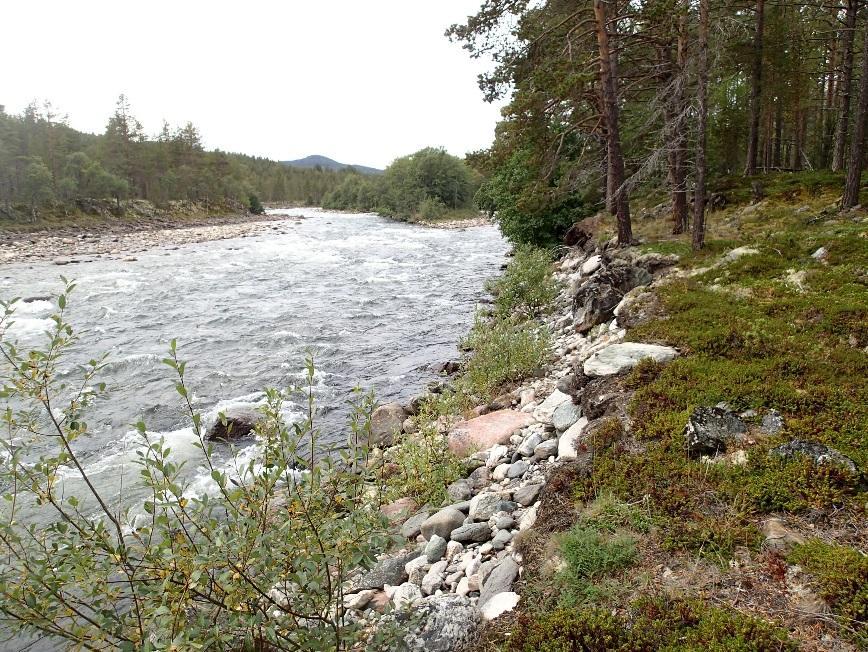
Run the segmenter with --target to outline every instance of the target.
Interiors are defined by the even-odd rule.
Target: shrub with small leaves
[[[306,389],[268,390],[257,428],[259,456],[247,462],[236,454],[231,474],[215,465],[213,445],[204,439],[201,415],[195,410],[185,378],[185,365],[173,340],[166,363],[175,375],[175,386],[188,415],[214,485],[211,492],[196,494],[181,474],[182,465],[162,438],[155,438],[141,422],[136,425],[138,479],[150,496],[141,506],[121,506],[104,495],[86,470],[78,445],[91,434],[86,417],[94,402],[109,396],[97,379],[105,358],[90,361],[76,388],[58,382],[58,371],[77,338],[64,315],[73,283],[68,283],[57,301],[58,309],[45,349],[23,352],[3,337],[14,317],[15,301],[3,303],[0,319],[0,357],[3,374],[0,396],[7,404],[0,417],[5,435],[0,441],[0,606],[6,626],[24,634],[48,637],[73,649],[109,650],[343,650],[358,647],[368,634],[347,617],[343,604],[345,582],[351,570],[372,566],[378,553],[394,542],[360,471],[366,467],[371,396],[357,404],[342,458],[319,457],[312,394],[314,363],[308,359]],[[281,418],[283,401],[301,390],[309,405],[308,418],[288,426]],[[87,487],[83,495],[68,495],[62,477],[77,473]]]

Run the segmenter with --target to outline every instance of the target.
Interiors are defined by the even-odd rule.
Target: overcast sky
[[[500,108],[484,103],[475,81],[483,65],[443,36],[445,28],[477,10],[481,0],[213,0],[111,0],[3,0],[0,60],[5,62],[0,79],[0,101],[10,113],[19,113],[32,99],[49,99],[77,129],[101,133],[120,93],[127,94],[135,114],[150,135],[158,131],[164,118],[172,125],[192,121],[200,130],[207,147],[289,160],[317,152],[344,162],[384,167],[394,158],[428,145],[441,146],[458,155],[490,144]]]

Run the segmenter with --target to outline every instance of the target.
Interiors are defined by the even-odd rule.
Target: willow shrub
[[[548,310],[558,294],[558,286],[552,275],[552,254],[545,249],[523,244],[516,246],[513,257],[503,275],[487,283],[487,289],[494,294],[498,311],[501,316],[514,316],[524,319],[531,319]]]
[[[97,380],[104,360],[91,360],[75,386],[57,381],[61,362],[77,338],[63,316],[72,284],[66,283],[45,349],[23,352],[2,337],[14,317],[14,302],[4,303],[0,323],[0,351],[5,366],[1,397],[5,399],[0,476],[0,610],[8,627],[23,634],[50,637],[74,649],[113,650],[332,650],[357,649],[366,634],[344,614],[343,594],[349,572],[372,565],[376,554],[390,543],[376,497],[367,492],[364,475],[372,396],[357,403],[343,459],[315,458],[317,439],[311,390],[313,363],[308,359],[306,396],[311,408],[307,420],[287,426],[281,419],[281,405],[289,393],[269,389],[257,430],[262,454],[254,461],[237,462],[231,474],[215,467],[213,446],[204,439],[201,416],[194,409],[174,341],[165,363],[170,367],[215,487],[211,494],[194,495],[180,474],[184,463],[173,456],[165,441],[150,434],[142,422],[135,425],[141,443],[137,451],[138,481],[146,487],[150,498],[134,509],[118,505],[89,478],[77,441],[91,436],[86,416],[94,401],[107,399],[106,387]],[[82,495],[68,495],[61,477],[78,473],[87,489]]]
[[[550,337],[546,329],[533,322],[520,322],[510,318],[495,317],[487,319],[478,314],[473,327],[467,337],[462,340],[462,347],[473,351],[465,366],[463,374],[456,383],[458,391],[472,402],[491,400],[504,386],[538,374],[548,360],[550,353]]]

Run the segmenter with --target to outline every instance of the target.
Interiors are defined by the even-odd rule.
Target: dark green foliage
[[[812,574],[819,587],[820,595],[827,601],[846,627],[862,645],[868,645],[868,556],[848,546],[828,544],[818,539],[813,539],[802,545],[796,546],[787,558],[789,562],[801,565],[805,570]]]
[[[755,526],[742,524],[736,519],[712,516],[701,518],[695,521],[687,521],[669,528],[664,539],[664,546],[671,550],[683,550],[698,553],[713,560],[722,561],[730,559],[738,546],[758,550],[763,538]]]
[[[77,132],[57,117],[50,105],[30,105],[21,116],[8,115],[0,109],[0,203],[7,218],[14,218],[17,212],[46,208],[59,201],[58,215],[66,215],[65,211],[83,199],[113,199],[117,202],[128,197],[148,200],[160,206],[171,200],[191,200],[214,204],[228,200],[247,204],[251,193],[266,201],[286,201],[308,205],[319,205],[324,195],[347,178],[357,175],[352,172],[294,168],[264,159],[217,151],[205,151],[196,127],[189,123],[172,131],[167,124],[154,138],[147,137],[122,96],[103,136]]]
[[[518,245],[515,250],[513,257],[504,274],[487,284],[487,289],[494,295],[499,313],[503,316],[516,315],[526,319],[537,316],[550,305],[557,295],[558,288],[552,276],[552,259],[549,251],[528,245]]]
[[[616,572],[632,565],[636,557],[635,539],[631,535],[605,533],[593,527],[581,523],[560,537],[560,550],[567,567],[559,573],[558,578],[562,585],[559,604],[563,606],[583,603],[607,592],[608,587],[601,580]]]
[[[342,210],[374,211],[384,215],[404,220],[418,219],[435,220],[446,216],[449,212],[470,208],[473,195],[479,183],[474,172],[462,161],[441,149],[428,147],[410,155],[396,159],[385,171],[383,175],[351,175],[323,199],[323,207]]]
[[[797,647],[780,628],[733,610],[712,607],[699,600],[649,598],[640,600],[633,604],[628,616],[616,616],[599,609],[577,610],[559,610],[551,614],[521,617],[504,649],[514,652],[651,652],[659,650],[678,652],[705,650],[712,652],[745,652],[796,651]]]
[[[251,193],[248,200],[248,204],[250,212],[255,215],[259,215],[264,214],[265,210],[259,199],[256,195]]]
[[[559,245],[566,230],[575,222],[591,214],[596,207],[596,197],[593,191],[577,192],[558,187],[557,180],[552,180],[549,185],[541,184],[536,181],[540,169],[528,150],[513,152],[504,163],[496,166],[492,174],[484,182],[477,193],[475,200],[479,208],[494,214],[505,236],[517,243],[527,243],[540,247],[549,247]]]

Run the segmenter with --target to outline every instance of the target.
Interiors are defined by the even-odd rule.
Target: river
[[[274,222],[264,235],[147,250],[128,260],[100,259],[60,268],[49,262],[6,265],[0,269],[0,297],[38,297],[59,291],[61,273],[76,281],[67,316],[81,338],[63,368],[68,380],[77,377],[76,366],[106,351],[111,357],[101,376],[111,391],[110,399],[94,404],[88,419],[91,435],[78,443],[87,472],[107,495],[133,505],[144,495],[132,483],[137,474],[134,452],[140,442],[130,426],[142,417],[149,431],[163,435],[178,455],[189,461],[184,474],[191,492],[207,491],[210,480],[193,445],[194,437],[168,369],[162,362],[172,338],[177,338],[179,356],[187,361],[187,378],[196,407],[210,423],[221,409],[261,404],[265,387],[284,387],[303,381],[305,354],[312,353],[316,366],[317,421],[325,446],[343,443],[353,387],[372,388],[381,402],[406,399],[422,390],[434,376],[430,364],[457,356],[456,343],[472,323],[475,304],[484,294],[483,280],[498,273],[508,247],[495,226],[472,227],[459,231],[404,224],[368,214],[345,214],[312,209],[280,210],[304,218]],[[19,303],[15,324],[6,335],[24,348],[42,345],[55,305],[44,299]],[[287,420],[301,418],[301,403],[287,405]],[[67,473],[68,492],[77,491],[76,473]],[[255,455],[255,443],[241,454]]]

